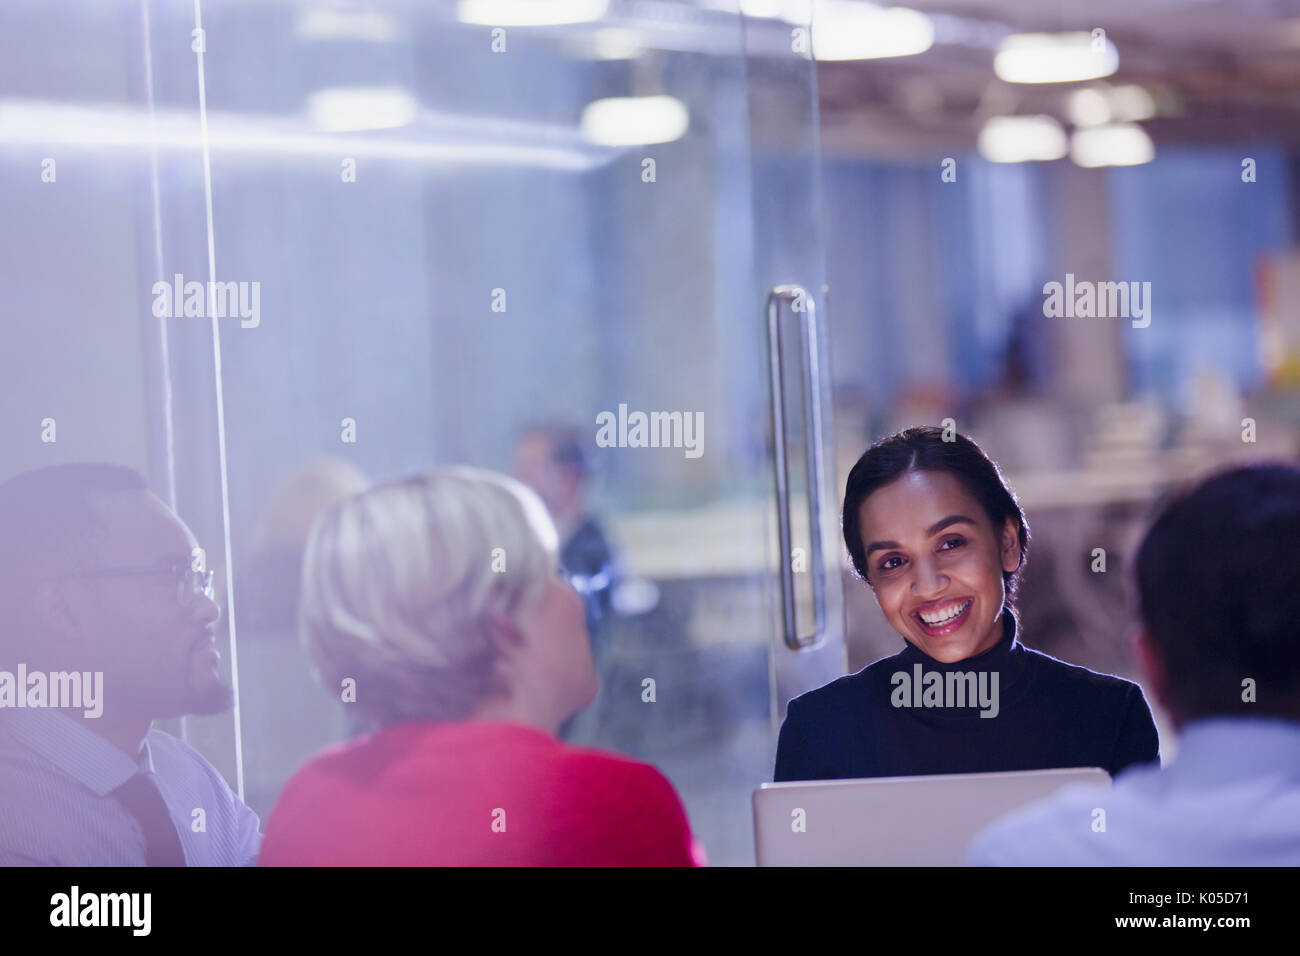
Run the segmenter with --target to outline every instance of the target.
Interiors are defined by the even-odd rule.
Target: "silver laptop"
[[[1098,768],[917,776],[762,784],[753,794],[756,854],[758,866],[962,866],[968,846],[985,826],[1020,806],[1045,798],[1065,785],[1080,783],[1109,787],[1110,775]]]

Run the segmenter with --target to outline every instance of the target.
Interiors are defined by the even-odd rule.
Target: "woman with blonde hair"
[[[268,819],[261,865],[689,865],[702,861],[673,785],[653,767],[614,755],[565,745],[553,735],[561,723],[592,700],[597,690],[582,602],[557,564],[557,533],[539,497],[515,480],[475,468],[443,468],[375,486],[331,506],[313,526],[304,560],[300,631],[323,685],[380,727],[373,734],[324,750],[294,775]]]

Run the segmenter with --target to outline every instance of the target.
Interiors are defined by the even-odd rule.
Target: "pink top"
[[[262,866],[622,865],[667,866],[705,865],[704,854],[691,835],[685,811],[671,783],[652,766],[605,752],[569,746],[537,728],[514,723],[465,721],[443,723],[411,722],[392,725],[370,735],[322,751],[292,777],[268,819],[259,862]]]

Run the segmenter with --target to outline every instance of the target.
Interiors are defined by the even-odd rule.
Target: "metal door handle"
[[[812,296],[800,285],[781,285],[772,289],[765,302],[772,401],[771,415],[775,461],[779,545],[781,550],[780,569],[783,639],[790,650],[804,650],[817,645],[824,638],[826,621],[825,572],[821,535],[823,472],[820,397],[821,393],[815,304]],[[788,458],[786,449],[784,373],[779,331],[781,303],[802,303],[803,320],[800,324],[804,381],[805,452],[808,471],[809,523],[812,555],[809,570],[813,577],[814,629],[811,635],[799,634],[792,561],[792,544]]]

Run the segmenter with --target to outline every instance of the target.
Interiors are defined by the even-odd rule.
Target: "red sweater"
[[[374,734],[323,750],[292,777],[269,816],[259,861],[262,866],[549,865],[703,865],[703,855],[692,839],[686,814],[670,782],[651,766],[600,751],[569,746],[537,728],[502,722],[407,723],[387,727]]]

